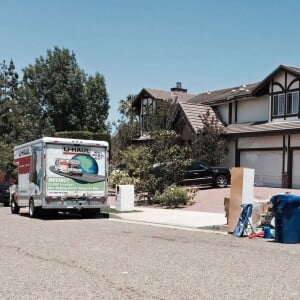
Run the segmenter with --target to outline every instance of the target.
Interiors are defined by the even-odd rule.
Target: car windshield
[[[200,170],[209,168],[206,166],[208,165],[206,165],[203,163],[198,161],[194,161],[188,168],[188,170]]]

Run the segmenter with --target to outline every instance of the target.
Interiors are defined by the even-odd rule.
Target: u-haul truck
[[[108,143],[104,141],[84,140],[46,137],[18,146],[14,147],[14,163],[18,169],[18,182],[11,192],[11,212],[16,215],[22,207],[29,207],[29,216],[34,217],[38,216],[40,212],[79,211],[82,215],[87,216],[98,215],[101,208],[108,207],[107,203],[108,191]]]

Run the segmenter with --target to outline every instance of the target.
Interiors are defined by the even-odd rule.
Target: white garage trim
[[[292,153],[292,188],[300,188],[300,150],[293,150]]]
[[[248,151],[240,151],[240,166],[250,168],[256,169],[255,170],[254,182],[256,186],[260,186],[281,187],[282,181],[282,170],[283,156],[282,151],[277,150],[271,151],[252,151],[246,150]]]

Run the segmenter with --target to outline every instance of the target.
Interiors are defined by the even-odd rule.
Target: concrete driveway
[[[208,212],[223,213],[224,211],[224,198],[230,196],[230,187],[226,188],[215,188],[203,187],[199,189],[194,198],[194,204],[181,209],[183,210]],[[254,187],[254,198],[262,200],[269,200],[273,195],[281,193],[290,193],[296,195],[300,195],[300,189],[284,189],[280,188],[260,187]]]

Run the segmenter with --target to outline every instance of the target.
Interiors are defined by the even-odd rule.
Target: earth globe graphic
[[[97,163],[91,156],[83,154],[78,154],[71,159],[80,161],[80,166],[79,166],[82,170],[84,174],[98,174],[98,165]]]

